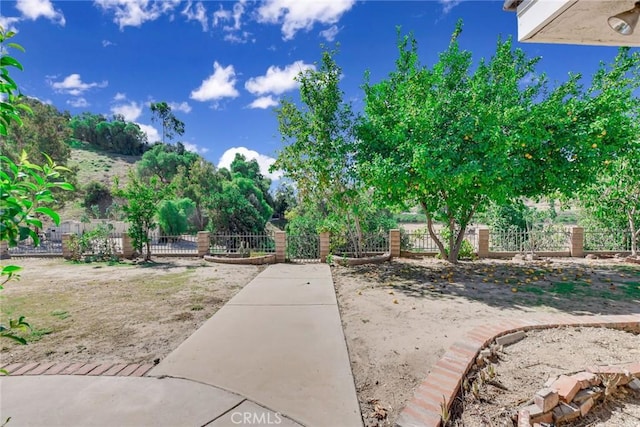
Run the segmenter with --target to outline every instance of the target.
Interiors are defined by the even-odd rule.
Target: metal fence
[[[543,226],[527,230],[510,229],[502,230],[490,229],[489,250],[493,252],[555,252],[570,251],[571,245],[571,236],[569,231],[563,227]]]
[[[154,232],[149,235],[150,239],[150,250],[152,255],[178,255],[182,254],[189,255],[197,254],[197,235],[184,234],[182,235],[164,235],[158,232]],[[146,247],[142,247],[143,251],[145,251]]]
[[[401,250],[408,251],[419,253],[437,253],[439,250],[436,243],[427,230],[420,230],[408,233],[401,232]],[[465,231],[464,239],[472,246],[476,252],[478,249],[478,245],[477,234],[475,228],[470,228]],[[444,246],[448,246],[448,241],[441,238]]]
[[[50,232],[45,234],[44,233],[39,236],[40,240],[39,245],[35,247],[33,240],[30,238],[19,242],[17,246],[8,248],[10,255],[21,256],[62,256],[62,233],[54,233]]]
[[[218,233],[210,235],[210,250],[211,254],[245,254],[243,255],[260,254],[275,253],[275,239],[273,235],[269,233],[261,234],[239,234]]]
[[[584,230],[584,251],[631,251],[631,232],[628,230]]]
[[[389,236],[389,231],[383,231],[376,233],[371,233],[363,234],[358,242],[357,236],[331,235],[330,250],[331,253],[339,256],[371,255],[388,253],[390,249]]]
[[[288,234],[286,237],[286,259],[290,262],[304,262],[308,263],[316,262],[320,262],[320,238],[318,234],[312,233],[314,234]]]

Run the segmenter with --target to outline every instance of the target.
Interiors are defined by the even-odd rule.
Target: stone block
[[[535,404],[531,404],[520,409],[526,411],[530,414],[529,415],[530,423],[549,423],[553,421],[553,416],[551,411],[547,412],[543,412],[541,408]]]
[[[575,396],[572,401],[573,403],[580,404],[591,397],[596,402],[602,395],[602,390],[599,388],[589,388],[580,391]]]
[[[585,389],[589,387],[594,386],[600,385],[601,381],[594,373],[590,372],[583,371],[570,376],[574,378],[579,381],[581,389]]]
[[[640,380],[636,378],[635,378],[629,382],[628,385],[629,388],[637,392],[640,392]]]
[[[518,331],[513,333],[512,333],[496,338],[496,344],[500,346],[507,346],[515,343],[525,338],[526,336],[525,332],[523,331]]]
[[[591,409],[595,403],[594,399],[590,397],[579,405],[580,413],[580,415],[584,417]]]
[[[570,403],[574,397],[581,389],[579,381],[574,378],[565,375],[561,375],[551,386],[550,388],[556,391],[562,400],[567,403]]]
[[[548,388],[543,388],[537,392],[534,396],[534,402],[537,406],[541,408],[543,412],[547,412],[552,410],[559,402],[559,396],[557,392],[552,389]]]
[[[579,417],[581,413],[579,408],[575,405],[566,403],[561,401],[560,404],[552,411],[553,415],[553,420],[557,423],[563,422],[567,422],[575,419]]]

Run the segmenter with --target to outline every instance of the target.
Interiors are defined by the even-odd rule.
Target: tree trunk
[[[628,219],[629,223],[631,238],[631,256],[636,256],[638,252],[637,249],[637,242],[640,235],[640,230],[636,230],[636,226],[633,215],[633,212],[628,212]]]
[[[430,214],[425,204],[421,202],[424,211],[427,218],[427,226],[429,234],[432,239],[436,244],[439,250],[442,259],[447,259],[447,255],[446,250],[443,244],[433,229],[433,222]]]

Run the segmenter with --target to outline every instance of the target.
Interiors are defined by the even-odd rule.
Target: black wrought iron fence
[[[320,238],[318,234],[287,234],[286,239],[287,243],[286,248],[286,260],[292,262],[320,262]]]
[[[385,231],[375,233],[366,233],[359,237],[355,234],[349,235],[331,235],[330,250],[332,254],[340,256],[355,257],[370,255],[383,254],[389,252],[389,232]]]
[[[549,226],[544,225],[529,230],[507,229],[500,230],[496,229],[490,229],[489,250],[493,252],[559,252],[570,251],[571,236],[569,231],[563,227]]]
[[[56,232],[50,232],[46,233],[43,233],[39,236],[40,240],[38,245],[36,246],[31,238],[19,242],[17,246],[8,249],[10,255],[21,256],[42,256],[46,255],[57,256],[62,256],[62,233]]]
[[[584,230],[584,250],[589,251],[631,251],[631,232],[628,230]]]
[[[439,251],[437,244],[426,229],[409,232],[401,232],[401,249],[407,251],[419,253],[438,253]],[[470,228],[465,231],[464,239],[472,246],[473,250],[478,251],[478,242],[476,228]],[[448,248],[448,241],[441,237],[440,238],[443,244]]]
[[[193,234],[173,235],[163,235],[160,233],[152,233],[150,236],[150,250],[153,255],[180,255],[178,254],[192,255],[198,253],[197,242],[197,235]]]
[[[271,253],[275,253],[275,239],[273,235],[269,233],[259,234],[248,234],[250,233],[240,234],[215,233],[210,235],[210,250],[211,254],[232,254],[255,255]]]

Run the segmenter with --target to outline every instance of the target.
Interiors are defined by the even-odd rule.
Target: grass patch
[[[52,317],[53,316],[56,317],[61,320],[67,319],[70,315],[66,310],[62,310],[58,309],[51,312]]]

